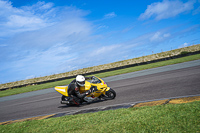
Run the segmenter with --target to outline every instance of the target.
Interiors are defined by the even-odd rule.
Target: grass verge
[[[99,111],[101,112],[83,114],[66,116],[41,120],[24,121],[24,122],[15,123],[8,125],[0,125],[0,132],[11,132],[16,133],[21,132],[19,133],[27,132],[31,133],[32,132],[41,132],[39,133],[48,132],[56,133],[71,132],[75,133],[86,132],[88,133],[93,132],[105,132],[109,133],[114,132],[173,132],[171,133],[180,132],[200,132],[200,101],[196,101],[191,103],[179,104],[173,104],[161,105],[150,107],[148,106],[131,108],[127,109],[123,109],[104,111]]]
[[[193,55],[176,59],[169,60],[155,63],[133,67],[117,70],[107,72],[96,74],[95,75],[101,78],[106,77],[117,75],[125,73],[133,72],[147,69],[159,67],[169,65],[185,62],[189,61],[196,60],[200,59],[200,54],[195,54],[197,55]],[[1,97],[12,95],[28,92],[39,90],[43,89],[50,88],[61,85],[65,85],[70,83],[72,79],[68,79],[66,80],[58,81],[50,83],[49,83],[38,85],[23,87],[14,89],[4,90],[6,91],[1,91],[0,96]]]

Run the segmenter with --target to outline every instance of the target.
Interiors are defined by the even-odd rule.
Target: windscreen
[[[93,77],[92,80],[88,81],[91,83],[96,84],[101,83],[101,79],[100,81],[97,77]]]

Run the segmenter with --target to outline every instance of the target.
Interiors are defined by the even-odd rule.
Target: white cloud
[[[43,20],[37,17],[32,17],[34,16],[30,17],[26,17],[17,15],[12,15],[8,17],[8,22],[5,24],[9,27],[29,27],[31,25],[35,25],[35,23],[38,27],[38,25],[43,23]]]
[[[185,47],[189,46],[189,43],[184,43],[183,46]]]
[[[104,29],[108,29],[108,26],[104,25],[99,25],[101,26],[97,27],[97,30]]]
[[[133,29],[135,26],[130,26],[122,30],[122,33],[125,33]]]
[[[37,10],[45,11],[43,10],[51,9],[54,5],[54,4],[50,2],[48,3],[43,2],[45,1],[40,2],[42,1],[38,1],[35,5],[31,6],[26,6],[22,7],[25,9],[29,9],[31,11],[39,11]]]
[[[150,39],[152,41],[158,40],[159,39],[160,41],[161,36],[160,38],[161,33],[160,32],[156,32]]]
[[[65,46],[67,45],[63,43],[64,44],[58,44],[51,47],[44,51],[36,50],[20,51],[22,55],[25,51],[25,53],[28,53],[20,59],[15,58],[15,60],[10,62],[6,69],[9,69],[15,73],[15,79],[17,78],[21,79],[20,78],[24,79],[24,77],[31,78],[30,75],[34,75],[34,77],[37,77],[49,75],[57,73],[65,72],[71,70],[70,67],[77,66],[74,64],[77,64],[77,60],[75,60],[78,56],[73,47],[69,46]],[[2,68],[1,67],[0,71],[5,68],[4,67],[3,65]],[[72,62],[73,60],[76,61],[76,62]]]
[[[180,46],[178,47],[181,48],[190,46],[190,44],[186,42]]]
[[[0,5],[0,74],[0,80],[6,80],[5,76],[13,75],[14,72],[16,75],[8,78],[12,80],[17,78],[22,79],[31,75],[37,76],[41,76],[63,72],[70,71],[76,69],[109,63],[115,61],[123,60],[125,58],[132,58],[136,56],[142,56],[145,52],[150,51],[167,40],[174,37],[175,32],[174,29],[162,29],[152,33],[150,30],[144,32],[140,29],[145,27],[140,27],[132,29],[134,27],[129,27],[123,30],[113,31],[112,29],[108,31],[107,23],[101,21],[118,16],[113,12],[109,13],[104,16],[104,18],[97,22],[89,22],[85,17],[88,13],[88,11],[84,11],[71,6],[55,7],[53,3],[39,2],[30,6],[25,6],[17,8],[12,6],[11,2],[0,0],[3,6]]]
[[[109,13],[105,15],[104,14],[104,18],[108,19],[109,18],[113,18],[117,16],[115,13],[116,12],[112,12],[110,13]]]
[[[41,3],[39,7],[38,3],[40,3],[39,1],[36,5],[17,8],[12,6],[12,3],[8,1],[4,1],[0,0],[0,31],[1,29],[0,37],[4,37],[9,35],[10,36],[15,34],[27,31],[39,30],[38,29],[46,27],[53,24],[53,22],[49,21],[47,14],[47,12],[51,11],[50,6],[51,8],[50,3],[45,4],[44,2],[42,6]],[[36,10],[37,12],[39,8],[41,8],[40,10],[42,13],[42,8],[45,13],[43,11],[43,14],[36,13]]]
[[[75,44],[78,42],[84,41],[85,40],[90,36],[91,30],[90,23],[89,23],[85,21],[80,18],[72,18],[69,20],[64,20],[53,25],[45,28],[40,29],[36,31],[31,32],[27,32],[21,33],[12,38],[13,39],[8,42],[13,43],[14,43],[24,47],[25,48],[47,48],[51,46],[55,45],[59,43],[64,43],[70,45]]]
[[[169,33],[167,33],[163,35],[164,38],[169,37],[172,35]]]
[[[16,43],[15,45],[35,48],[39,46],[40,48],[54,45],[58,43],[69,42],[74,43],[82,39],[90,34],[91,30],[90,23],[86,21],[81,17],[88,13],[80,10],[79,10],[74,7],[53,7],[53,3],[38,2],[31,6],[25,6],[17,8],[13,7],[11,2],[5,1],[0,0],[0,3],[4,6],[0,6],[0,17],[2,17],[5,19],[0,19],[0,37],[10,37],[10,39],[6,39],[8,40],[3,43],[10,44]]]
[[[92,28],[91,23],[82,18],[88,13],[88,12],[77,9],[74,7],[62,6],[64,7],[53,7],[52,3],[39,2],[31,6],[25,6],[17,8],[12,6],[12,3],[8,1],[4,1],[0,0],[0,19],[0,28],[1,32],[0,33],[0,60],[1,66],[0,71],[2,72],[6,70],[8,74],[15,73],[15,77],[12,77],[20,80],[24,77],[28,77],[29,75],[42,76],[56,73],[66,69],[62,68],[74,68],[73,65],[76,64],[75,59],[79,58],[79,56],[84,55],[85,51],[81,53],[80,51],[90,39],[91,32]],[[65,64],[66,62],[69,63],[60,69],[62,64]],[[74,60],[74,64],[70,62]],[[4,79],[1,76],[0,79]]]
[[[168,18],[174,17],[182,13],[189,11],[193,9],[193,3],[194,5],[195,1],[189,1],[185,3],[181,2],[183,1],[177,0],[172,1],[168,0],[164,0],[161,2],[157,2],[153,3],[150,5],[148,5],[147,10],[146,8],[145,12],[140,15],[139,19],[142,20],[148,19],[152,17],[155,17],[155,20],[167,19]]]
[[[158,31],[159,32],[154,33],[152,37],[150,37],[150,41],[155,42],[161,41],[171,36],[171,34],[169,33],[162,34],[162,33]]]
[[[101,47],[90,54],[92,56],[96,56],[107,55],[112,52],[115,51],[117,50],[115,49],[117,49],[121,46],[119,45],[113,45],[109,46],[105,46]]]

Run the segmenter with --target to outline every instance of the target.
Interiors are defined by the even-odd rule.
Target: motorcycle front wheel
[[[116,96],[116,92],[112,89],[111,88],[107,91],[106,91],[105,95],[103,95],[100,97],[106,100],[110,100],[115,98]]]

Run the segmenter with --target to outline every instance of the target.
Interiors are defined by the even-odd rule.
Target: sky
[[[56,0],[46,0],[42,1],[34,0],[0,0],[0,84],[60,73],[66,72],[83,68],[134,58],[179,48],[189,46],[200,43],[200,0],[143,0],[139,1],[129,0]]]

